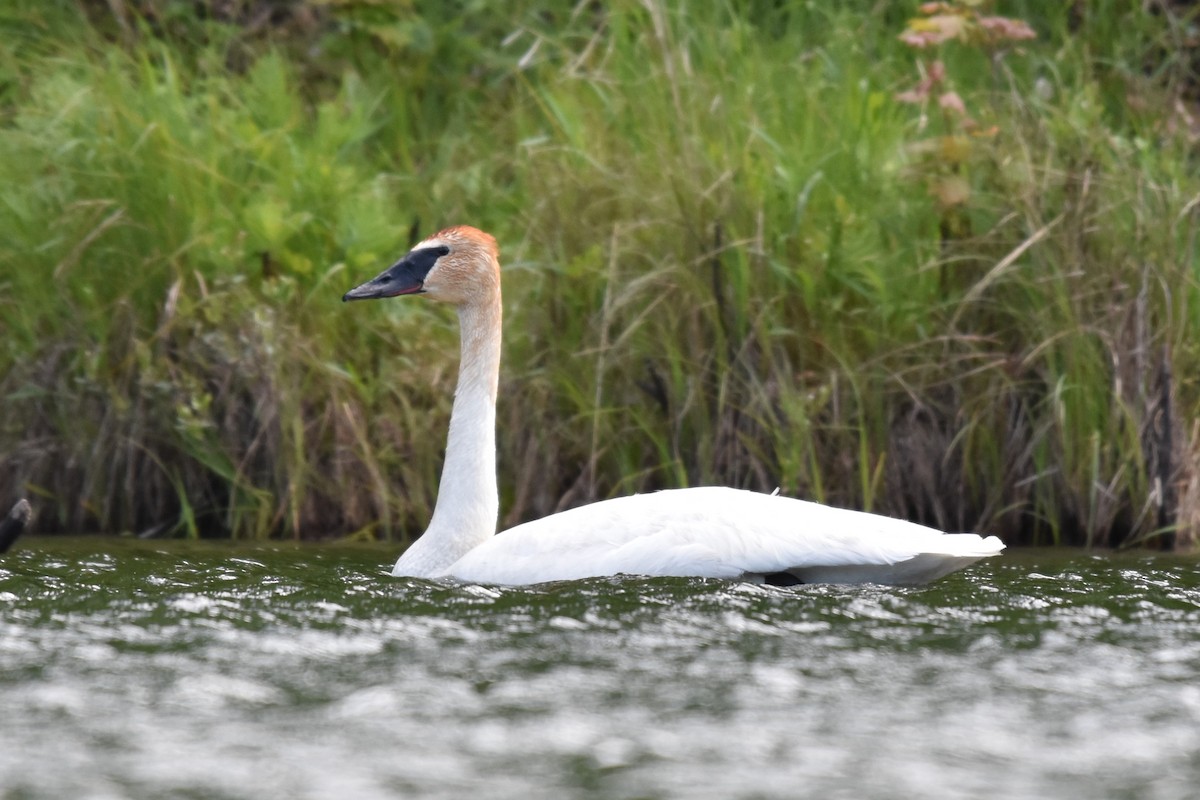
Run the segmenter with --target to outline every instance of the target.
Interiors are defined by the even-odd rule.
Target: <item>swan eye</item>
[[[416,276],[418,280],[423,280],[440,258],[450,252],[450,247],[443,245],[423,248],[412,251],[400,262],[407,265],[412,275]]]

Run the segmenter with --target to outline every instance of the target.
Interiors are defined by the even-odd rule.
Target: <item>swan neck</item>
[[[405,552],[397,563],[393,574],[436,578],[461,557],[495,533],[498,516],[495,434],[495,412],[501,348],[501,305],[498,292],[486,302],[458,306],[461,335],[461,357],[458,382],[453,403],[444,465],[434,514],[424,535]]]
[[[497,396],[501,346],[502,308],[497,295],[493,302],[459,306],[458,311],[461,335],[460,349],[461,355],[454,413],[458,412],[458,399],[461,395],[478,393],[486,400],[493,415]],[[488,429],[494,436],[494,425]]]

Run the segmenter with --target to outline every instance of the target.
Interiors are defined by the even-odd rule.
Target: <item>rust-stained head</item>
[[[462,306],[489,301],[499,293],[498,245],[491,235],[470,226],[455,226],[443,230],[419,243],[401,259],[374,278],[347,292],[342,300],[374,299],[412,294],[424,294],[436,300]]]

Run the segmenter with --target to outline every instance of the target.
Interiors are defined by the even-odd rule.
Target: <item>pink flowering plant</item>
[[[963,173],[966,163],[977,148],[973,142],[995,136],[996,126],[983,128],[971,114],[940,56],[944,47],[965,47],[981,49],[997,60],[1015,43],[1036,38],[1036,32],[1022,20],[990,14],[986,0],[954,0],[950,2],[923,3],[918,10],[920,15],[909,20],[899,39],[909,47],[932,54],[930,58],[920,57],[917,61],[919,79],[916,85],[895,95],[896,101],[920,108],[917,132],[922,133],[929,127],[931,107],[941,122],[941,135],[917,140],[909,148],[943,214],[943,235],[952,238],[964,233],[965,222],[958,213],[971,197],[970,184]]]

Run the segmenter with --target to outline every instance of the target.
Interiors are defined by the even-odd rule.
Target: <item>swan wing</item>
[[[920,583],[934,579],[1004,549],[999,539],[971,534],[947,534],[906,521],[760,493],[721,487],[699,487],[618,498],[566,511],[510,529],[468,552],[445,571],[444,576],[470,582],[515,585],[618,574],[763,579],[772,574],[787,573],[799,582]]]

